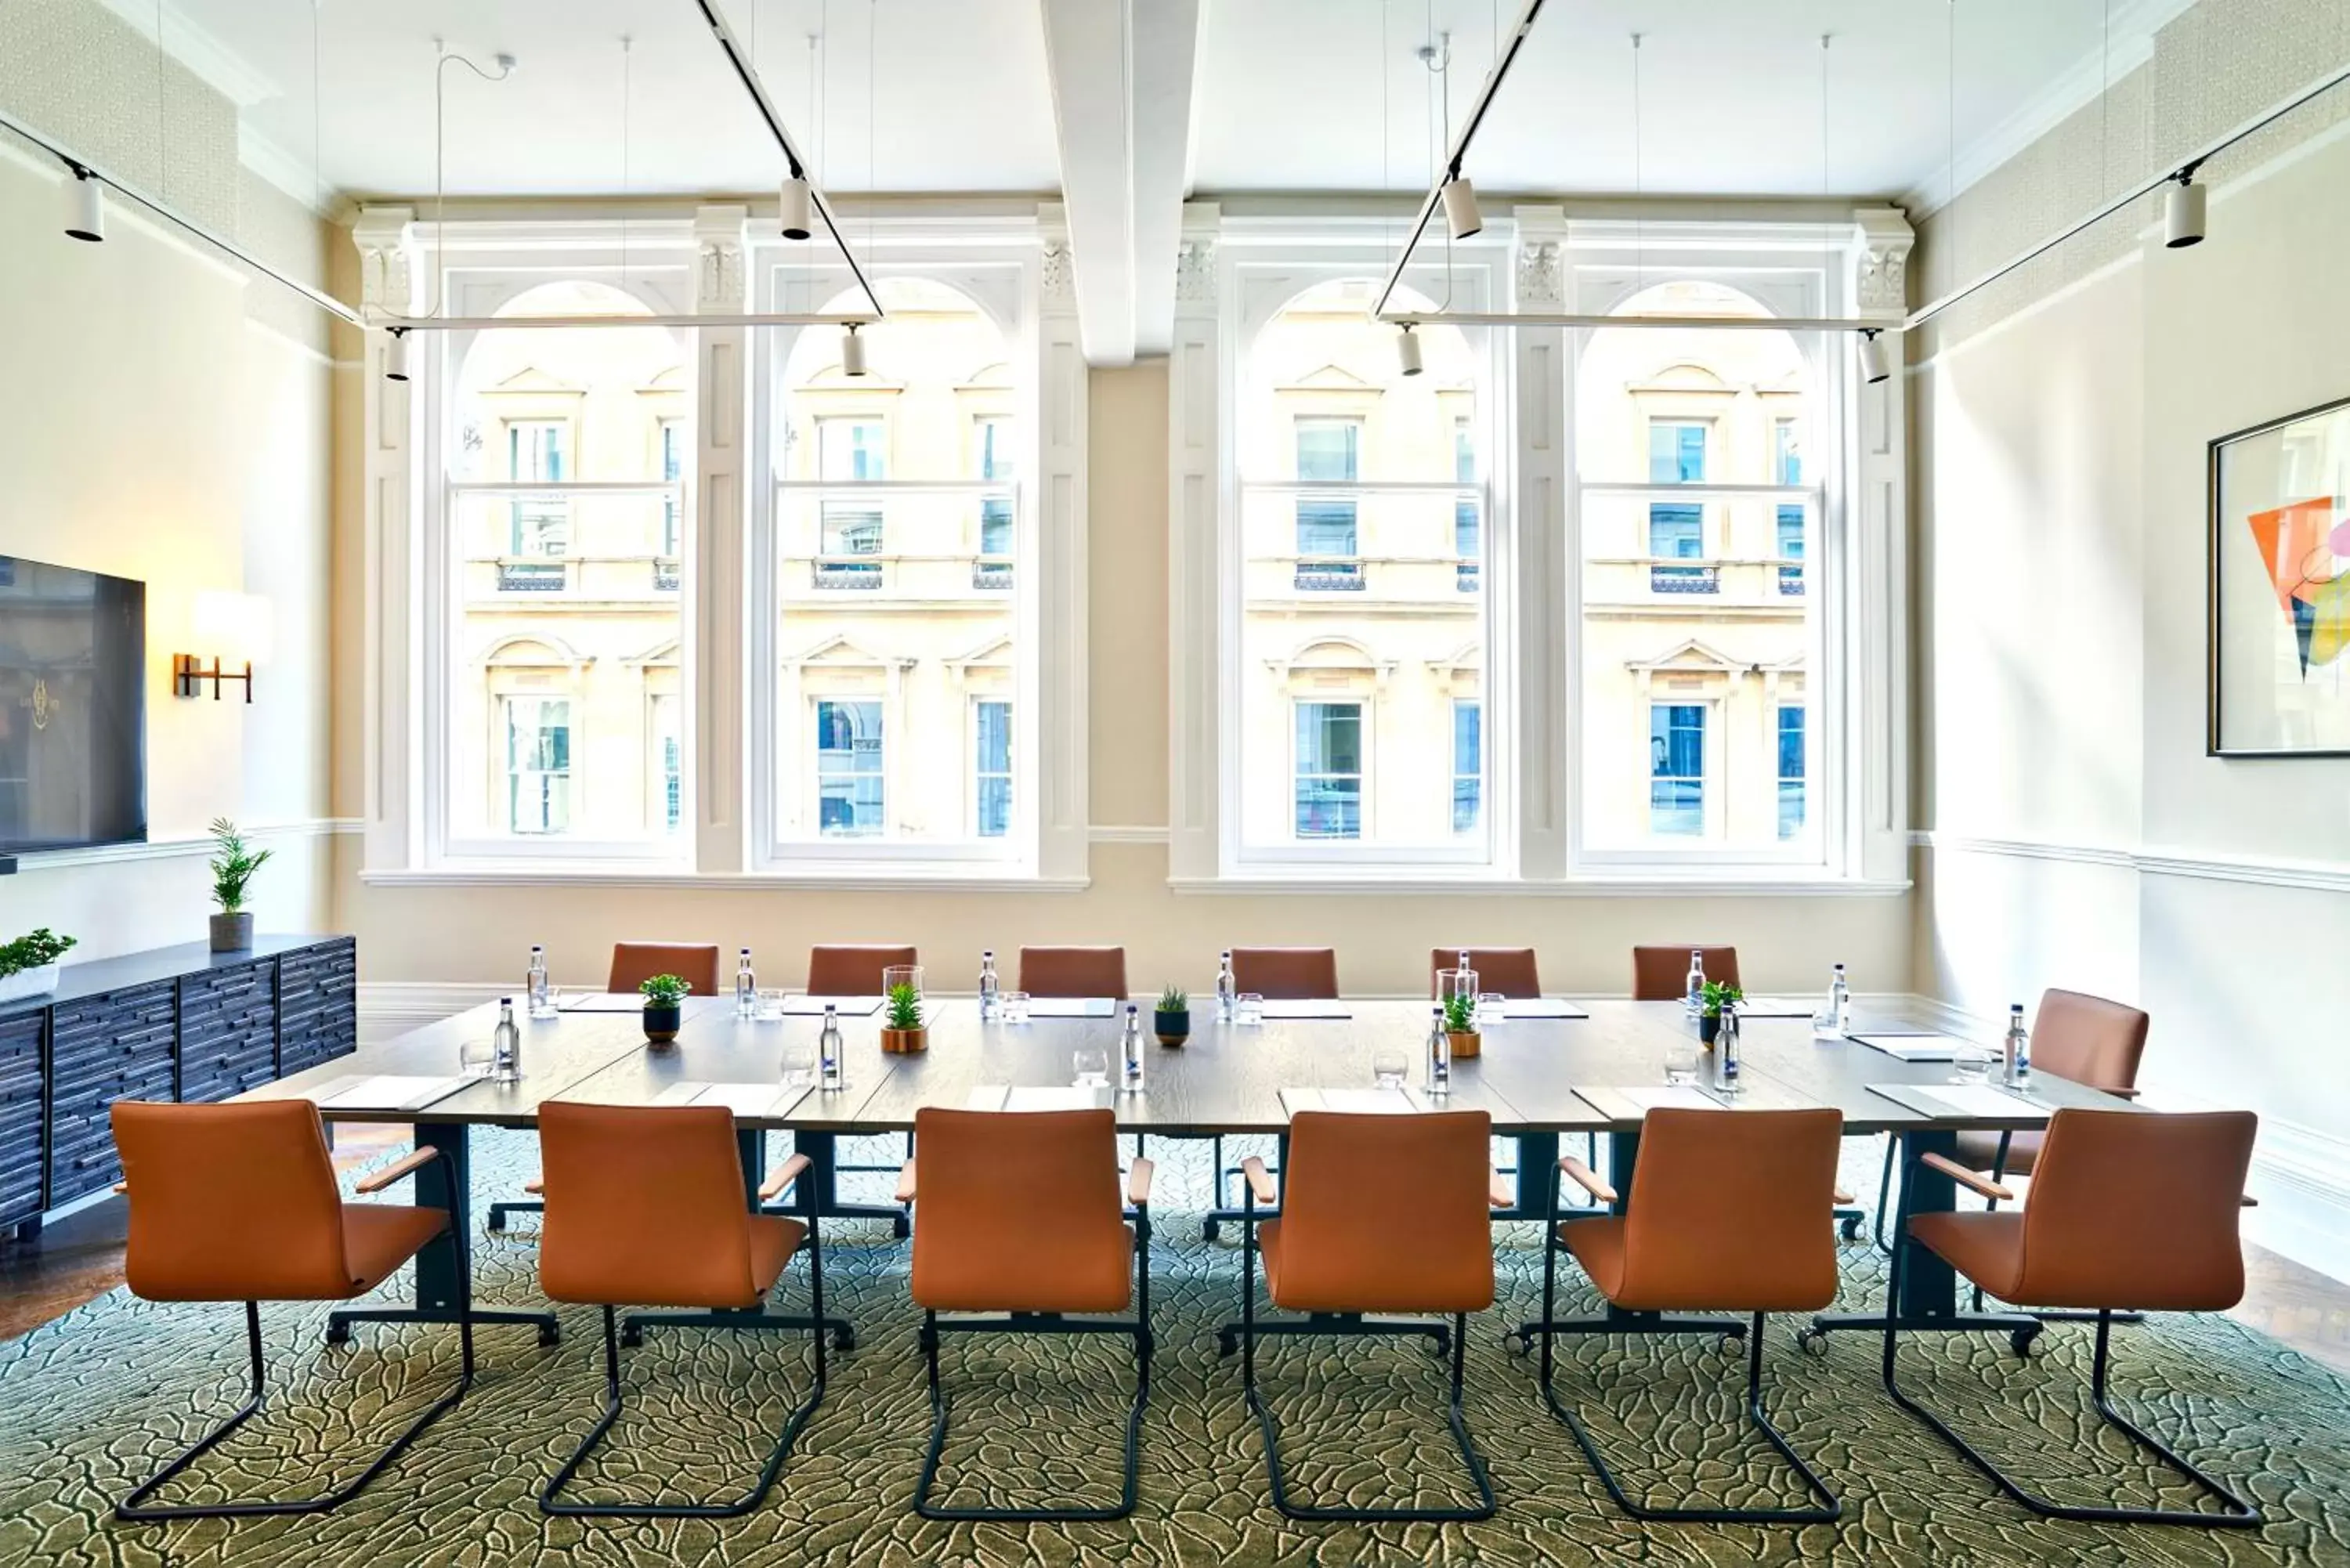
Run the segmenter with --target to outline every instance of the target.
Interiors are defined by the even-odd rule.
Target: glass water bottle
[[[818,1044],[818,1084],[821,1091],[837,1091],[844,1087],[843,1042],[837,1018],[837,1005],[827,1002],[825,1007]]]
[[[1431,1008],[1431,1023],[1428,1042],[1426,1090],[1431,1096],[1441,1097],[1449,1095],[1451,1085],[1451,1053],[1442,1007]]]
[[[1144,1087],[1145,1064],[1143,1039],[1137,1004],[1129,1002],[1126,1011],[1121,1044],[1121,1090],[1127,1093],[1141,1093]]]
[[[1722,1004],[1715,1045],[1718,1092],[1724,1095],[1742,1094],[1743,1085],[1741,1078],[1740,1035],[1736,1003],[1726,1000]]]
[[[521,1075],[520,1058],[520,1033],[514,1016],[513,998],[501,998],[499,1020],[493,1034],[492,1075],[500,1084],[516,1083]]]
[[[1706,981],[1701,950],[1692,949],[1690,955],[1690,961],[1685,982],[1685,1010],[1692,1015],[1701,1014],[1703,1006],[1703,995]]]
[[[983,950],[982,958],[982,965],[978,983],[978,996],[980,1015],[983,1022],[995,1022],[1001,1017],[1001,981],[996,971],[994,955],[992,950]]]
[[[1217,1018],[1219,1023],[1229,1023],[1232,1021],[1237,992],[1232,952],[1227,949],[1221,954],[1220,970],[1217,981]]]
[[[2022,1003],[2012,1003],[2008,1027],[2004,1037],[2002,1053],[2005,1082],[2010,1085],[2020,1087],[2029,1084],[2031,1075],[2029,1036],[2024,1023]]]
[[[526,1011],[532,1017],[543,1017],[550,1012],[550,984],[545,948],[541,945],[532,945],[525,977]]]
[[[748,1020],[756,1017],[757,984],[749,948],[745,947],[739,950],[737,972],[734,982],[735,1012],[738,1019]]]

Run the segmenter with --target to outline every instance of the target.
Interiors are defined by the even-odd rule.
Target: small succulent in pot
[[[1187,992],[1170,984],[1163,989],[1154,1009],[1154,1033],[1162,1046],[1180,1046],[1189,1035],[1190,1017]]]
[[[1737,984],[1710,981],[1705,983],[1700,999],[1700,1034],[1702,1044],[1711,1046],[1716,1039],[1723,1009],[1742,1000],[1742,990]]]
[[[639,988],[643,997],[643,1025],[648,1040],[657,1044],[665,1044],[675,1041],[681,1026],[681,1003],[691,990],[691,982],[675,974],[660,974],[642,981]]]
[[[901,983],[891,988],[886,994],[882,1044],[884,1051],[890,1054],[912,1054],[927,1049],[927,1028],[922,1008],[922,997],[918,986]]]
[[[1451,1057],[1456,1060],[1479,1057],[1482,1048],[1482,1035],[1477,1026],[1474,995],[1465,992],[1458,992],[1445,999],[1442,1006],[1444,1029],[1448,1037]]]

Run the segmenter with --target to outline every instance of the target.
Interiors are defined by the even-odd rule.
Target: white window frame
[[[1016,821],[1020,802],[1019,780],[1016,766],[1019,724],[1013,698],[1009,694],[974,693],[967,700],[966,755],[970,760],[970,789],[966,815],[972,837],[983,840],[989,836],[982,832],[982,785],[987,778],[1003,776],[1012,791],[1013,819]],[[1006,760],[1014,764],[1002,775],[980,767],[981,710],[988,704],[1001,704],[1006,709],[1006,724],[1011,728],[1013,754]]]
[[[494,697],[492,713],[493,752],[504,798],[500,815],[507,824],[505,836],[526,842],[542,842],[558,836],[546,832],[525,833],[514,826],[514,787],[519,775],[511,757],[514,732],[513,711],[517,703],[534,703],[541,708],[559,702],[565,709],[567,766],[560,776],[565,780],[565,815],[567,821],[580,816],[578,794],[580,728],[573,713],[581,705],[574,692],[504,692]],[[554,776],[542,770],[525,770],[533,776]]]
[[[880,735],[878,774],[881,787],[880,830],[871,835],[842,834],[822,838],[822,842],[855,844],[872,843],[886,836],[895,794],[892,774],[892,735],[896,717],[888,695],[873,691],[825,690],[820,686],[802,692],[804,754],[800,766],[812,821],[818,823],[816,831],[821,836],[822,765],[821,729],[816,719],[824,705],[869,704],[877,709]]]
[[[1288,840],[1300,846],[1347,845],[1367,840],[1375,831],[1377,818],[1373,795],[1376,696],[1375,692],[1339,692],[1330,694],[1288,695],[1288,763],[1284,818]],[[1297,741],[1301,709],[1308,706],[1322,707],[1352,706],[1357,710],[1357,832],[1353,839],[1339,837],[1302,837],[1296,831],[1297,792],[1302,777]],[[1321,773],[1317,777],[1335,778],[1346,775]]]

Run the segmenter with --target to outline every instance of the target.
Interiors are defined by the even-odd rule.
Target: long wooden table
[[[531,1127],[546,1099],[647,1105],[678,1082],[778,1082],[786,1049],[812,1054],[820,1019],[737,1020],[731,998],[690,999],[675,1045],[649,1047],[634,1012],[569,1012],[547,1020],[523,1019],[522,1076],[512,1085],[482,1081],[416,1112],[328,1107],[328,1120],[414,1123],[418,1146],[449,1150],[454,1169],[438,1163],[420,1173],[419,1201],[450,1207],[461,1225],[471,1226],[466,1136],[472,1127]],[[879,1050],[879,1015],[844,1018],[846,1086],[811,1093],[771,1116],[739,1117],[747,1187],[759,1184],[764,1133],[787,1129],[816,1167],[803,1209],[820,1215],[832,1210],[833,1144],[839,1136],[910,1129],[923,1107],[962,1107],[978,1085],[1066,1086],[1077,1048],[1099,1049],[1116,1075],[1121,1018],[1038,1018],[1022,1024],[983,1023],[972,999],[932,999],[929,1051],[891,1056]],[[1457,1063],[1446,1107],[1486,1111],[1496,1133],[1522,1139],[1519,1203],[1502,1218],[1544,1219],[1560,1135],[1607,1134],[1612,1184],[1629,1194],[1640,1123],[1603,1112],[1574,1089],[1659,1086],[1668,1053],[1690,1045],[1693,1026],[1679,1004],[1592,1000],[1583,1019],[1513,1019],[1486,1028],[1481,1058]],[[1281,1089],[1370,1086],[1374,1054],[1400,1051],[1417,1099],[1429,1006],[1424,1001],[1350,1000],[1347,1018],[1279,1019],[1241,1027],[1194,1013],[1194,1033],[1180,1049],[1149,1044],[1144,1091],[1107,1096],[1121,1131],[1172,1136],[1283,1133],[1287,1122]],[[1835,1106],[1851,1134],[1893,1133],[1914,1152],[1954,1153],[1958,1132],[2034,1130],[2064,1106],[2126,1107],[2126,1102],[2042,1072],[2014,1116],[1927,1116],[1872,1089],[1871,1085],[1941,1085],[1951,1077],[1948,1064],[1908,1064],[1851,1041],[1815,1037],[1806,1019],[1754,1019],[1745,1021],[1742,1108]],[[489,1033],[496,1010],[488,1004],[250,1092],[248,1099],[305,1097],[353,1075],[453,1074],[460,1042]],[[2007,1327],[2024,1334],[2030,1319],[1960,1314],[1955,1275],[1921,1249],[1905,1267],[1901,1299],[1888,1306],[1904,1328]],[[452,1317],[460,1284],[431,1251],[419,1262],[415,1307],[337,1314],[335,1333],[355,1320]],[[1953,1208],[1956,1185],[1927,1169],[1911,1175],[1908,1200],[1912,1213]],[[532,1321],[551,1339],[551,1314],[479,1313],[485,1321]],[[1928,1028],[1894,1009],[1856,1027]],[[1820,1319],[1823,1328],[1879,1323],[1873,1319]]]

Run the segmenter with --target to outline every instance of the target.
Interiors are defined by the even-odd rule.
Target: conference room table
[[[994,1088],[1059,1089],[1071,1085],[1077,1050],[1098,1051],[1116,1079],[1123,1014],[1036,1017],[1022,1023],[982,1023],[974,999],[931,997],[928,1050],[892,1055],[880,1050],[880,1012],[842,1017],[844,1086],[797,1094],[782,1087],[785,1060],[812,1064],[820,1017],[741,1020],[731,998],[689,998],[676,1042],[653,1046],[627,1000],[537,1020],[521,1016],[520,1076],[510,1084],[481,1079],[411,1111],[348,1102],[357,1080],[380,1075],[445,1078],[457,1073],[460,1043],[487,1037],[496,1019],[489,1003],[246,1093],[241,1099],[317,1098],[328,1122],[413,1124],[417,1144],[449,1155],[419,1172],[418,1202],[448,1208],[470,1235],[469,1129],[531,1127],[547,1099],[621,1105],[675,1103],[697,1085],[775,1085],[777,1101],[763,1113],[736,1114],[747,1193],[763,1179],[765,1135],[788,1131],[813,1168],[794,1192],[794,1211],[818,1217],[839,1210],[833,1149],[839,1137],[910,1130],[921,1109],[1000,1103]],[[1181,1047],[1162,1047],[1147,1033],[1142,1091],[1097,1090],[1122,1132],[1172,1137],[1283,1134],[1289,1120],[1284,1090],[1371,1088],[1375,1056],[1400,1055],[1408,1064],[1405,1096],[1417,1107],[1485,1111],[1496,1134],[1520,1140],[1517,1202],[1496,1218],[1541,1220],[1550,1211],[1560,1138],[1606,1135],[1606,1172],[1622,1204],[1630,1195],[1642,1112],[1621,1093],[1661,1088],[1668,1054],[1689,1051],[1696,1028],[1680,1003],[1580,1000],[1572,1017],[1513,1017],[1484,1026],[1481,1055],[1454,1063],[1451,1092],[1438,1100],[1423,1088],[1426,1000],[1353,999],[1318,1008],[1328,1016],[1269,1016],[1260,1023],[1222,1023],[1201,1012]],[[1742,1093],[1719,1099],[1733,1110],[1834,1106],[1850,1135],[1895,1134],[1911,1154],[1954,1154],[1960,1131],[2032,1131],[2062,1106],[2129,1107],[2129,1102],[2043,1072],[2008,1106],[1930,1109],[1880,1093],[1881,1086],[1936,1087],[1951,1082],[1949,1062],[1906,1062],[1852,1039],[1815,1034],[1807,1016],[1743,1018]],[[1891,1310],[1904,1329],[2001,1328],[2027,1342],[2038,1322],[2022,1314],[1962,1313],[1956,1275],[1929,1251],[1914,1249]],[[415,1304],[335,1314],[330,1336],[362,1320],[453,1321],[460,1287],[452,1264],[431,1249],[418,1260]],[[1906,1200],[1913,1214],[1954,1208],[1957,1185],[1928,1168],[1910,1168]],[[1864,1010],[1850,1033],[1933,1033],[1938,1024],[1896,1006]],[[556,1334],[552,1313],[477,1311],[476,1321],[535,1323],[547,1343]],[[1689,1325],[1619,1312],[1607,1321],[1629,1331]],[[1881,1325],[1881,1316],[1815,1319],[1817,1329]],[[1698,1087],[1712,1096],[1710,1056]],[[854,1329],[840,1322],[834,1337],[851,1345]]]

